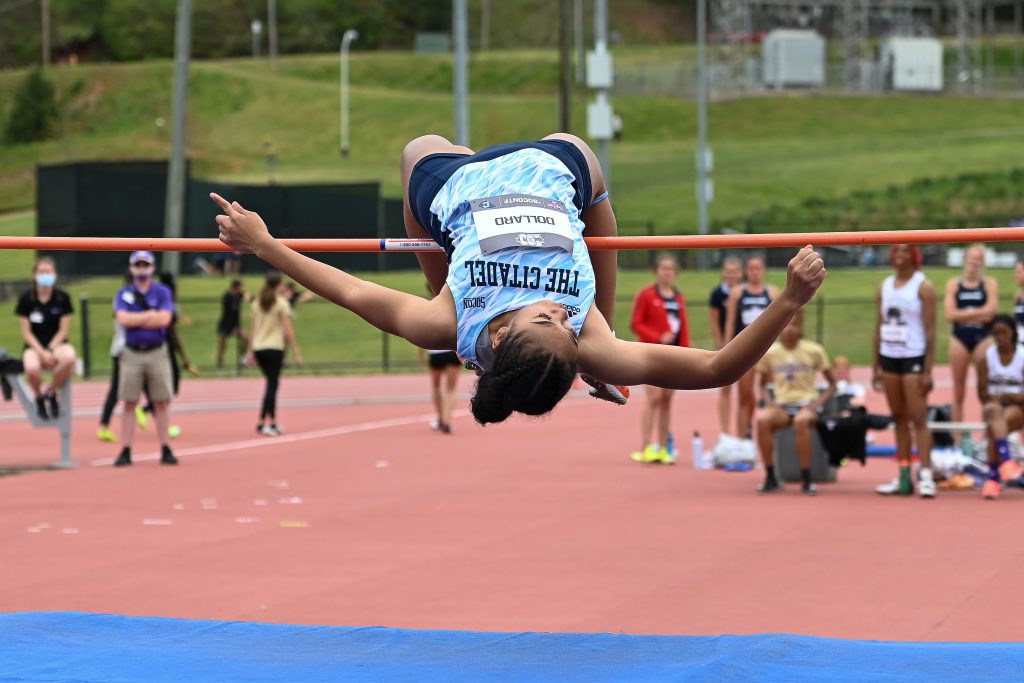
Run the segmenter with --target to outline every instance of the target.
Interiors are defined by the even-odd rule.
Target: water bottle
[[[703,469],[703,440],[698,431],[695,430],[693,434],[692,445],[693,468],[698,470]]]
[[[675,458],[674,442],[674,438],[673,433],[669,431],[666,436],[666,442],[665,447],[670,457]]]

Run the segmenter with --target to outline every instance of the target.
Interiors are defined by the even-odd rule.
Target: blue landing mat
[[[406,681],[422,683],[533,681],[583,682],[628,681],[792,681],[1021,680],[1024,675],[1024,644],[911,643],[843,640],[789,635],[723,636],[650,636],[593,634],[501,633],[281,625],[56,612],[0,614],[0,681],[64,681],[117,683],[123,681],[354,681],[359,682]]]

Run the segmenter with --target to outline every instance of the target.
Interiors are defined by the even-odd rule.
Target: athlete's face
[[[984,265],[984,252],[979,248],[975,247],[967,250],[964,257],[964,273],[970,277],[975,278],[979,275]]]
[[[757,286],[762,285],[764,278],[764,264],[762,260],[758,258],[751,258],[746,265],[746,278],[749,284]]]
[[[548,349],[575,365],[578,355],[578,342],[575,330],[572,325],[564,308],[556,302],[543,300],[520,309],[513,318],[509,328],[509,333],[525,333],[532,343],[537,344],[539,348]]]
[[[676,277],[678,273],[678,266],[674,260],[666,258],[659,261],[656,268],[656,282],[663,287],[669,287],[673,286]]]
[[[991,332],[994,340],[998,348],[1002,350],[1008,350],[1013,348],[1015,342],[1014,335],[1014,330],[1002,322],[997,322],[992,325]]]
[[[833,365],[833,374],[837,380],[849,380],[850,374],[850,365],[844,360],[836,360]]]
[[[796,346],[802,335],[802,324],[794,319],[789,322],[783,330],[780,336],[780,340],[784,346],[792,348]]]
[[[727,261],[722,268],[722,280],[731,287],[736,285],[739,283],[742,276],[740,265],[734,261]]]
[[[904,267],[912,263],[913,254],[911,246],[907,244],[894,245],[891,249],[890,258],[893,266],[897,269]]]

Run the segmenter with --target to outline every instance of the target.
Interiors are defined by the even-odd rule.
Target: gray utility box
[[[804,30],[772,30],[762,42],[763,79],[766,86],[775,88],[792,87],[822,87],[825,83],[826,48],[824,39],[814,31]]]
[[[940,92],[943,88],[943,56],[942,45],[936,38],[894,37],[884,41],[881,50],[881,59],[887,87],[900,91],[913,91]]]

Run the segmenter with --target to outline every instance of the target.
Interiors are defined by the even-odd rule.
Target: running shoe
[[[633,461],[644,463],[651,463],[658,462],[659,460],[658,450],[652,445],[648,445],[643,451],[632,453],[630,457]]]
[[[131,452],[130,447],[124,447],[121,451],[117,459],[115,461],[113,466],[118,467],[128,466],[132,465]]]
[[[267,424],[261,426],[259,430],[259,434],[266,436],[277,436],[278,432],[275,431],[271,425]]]
[[[814,496],[818,495],[818,490],[816,486],[812,481],[802,485],[802,493],[809,496]]]
[[[1015,461],[1011,459],[1003,462],[999,465],[999,472],[1002,480],[1009,481],[1018,479],[1024,472],[1020,465]]]
[[[47,412],[45,396],[40,396],[35,399],[37,416],[43,420],[48,420],[49,416]]]
[[[919,475],[919,480],[918,485],[919,489],[919,493],[922,498],[934,498],[936,494],[936,485],[933,478],[931,470],[926,468],[921,468]]]
[[[995,500],[999,498],[1001,491],[1001,486],[999,482],[993,479],[987,479],[983,485],[982,492],[983,499],[991,500]]]
[[[60,407],[55,393],[52,390],[43,395],[47,402],[49,416],[53,419],[57,419],[60,414]]]
[[[430,429],[436,431],[440,429],[441,425],[440,421],[437,419],[435,419],[430,422]]]
[[[160,463],[163,465],[178,465],[179,463],[178,459],[174,455],[169,447],[165,445],[161,449],[161,454]]]
[[[883,495],[895,495],[900,493],[900,479],[897,478],[876,487],[876,493]]]
[[[97,430],[96,436],[101,441],[112,443],[116,443],[118,439],[117,435],[110,429],[106,427],[102,427]]]
[[[273,431],[275,436],[279,436],[283,433],[283,429],[276,423],[271,423],[270,427]]]
[[[626,405],[630,394],[628,387],[608,384],[588,375],[581,374],[579,378],[592,387],[589,393],[592,397],[611,402],[620,405]]]
[[[758,495],[763,495],[781,491],[784,489],[775,478],[770,478],[765,480],[757,490]]]
[[[439,429],[441,433],[451,435],[452,431],[450,424],[443,423],[439,425]]]
[[[180,426],[176,425],[168,425],[168,434],[169,438],[174,439],[178,438],[182,432]]]
[[[136,422],[140,429],[147,430],[149,421],[148,416],[145,410],[140,406],[136,406],[135,411]]]
[[[676,457],[667,450],[667,448],[661,447],[656,453],[657,462],[662,463],[660,464],[674,465],[676,461]]]

